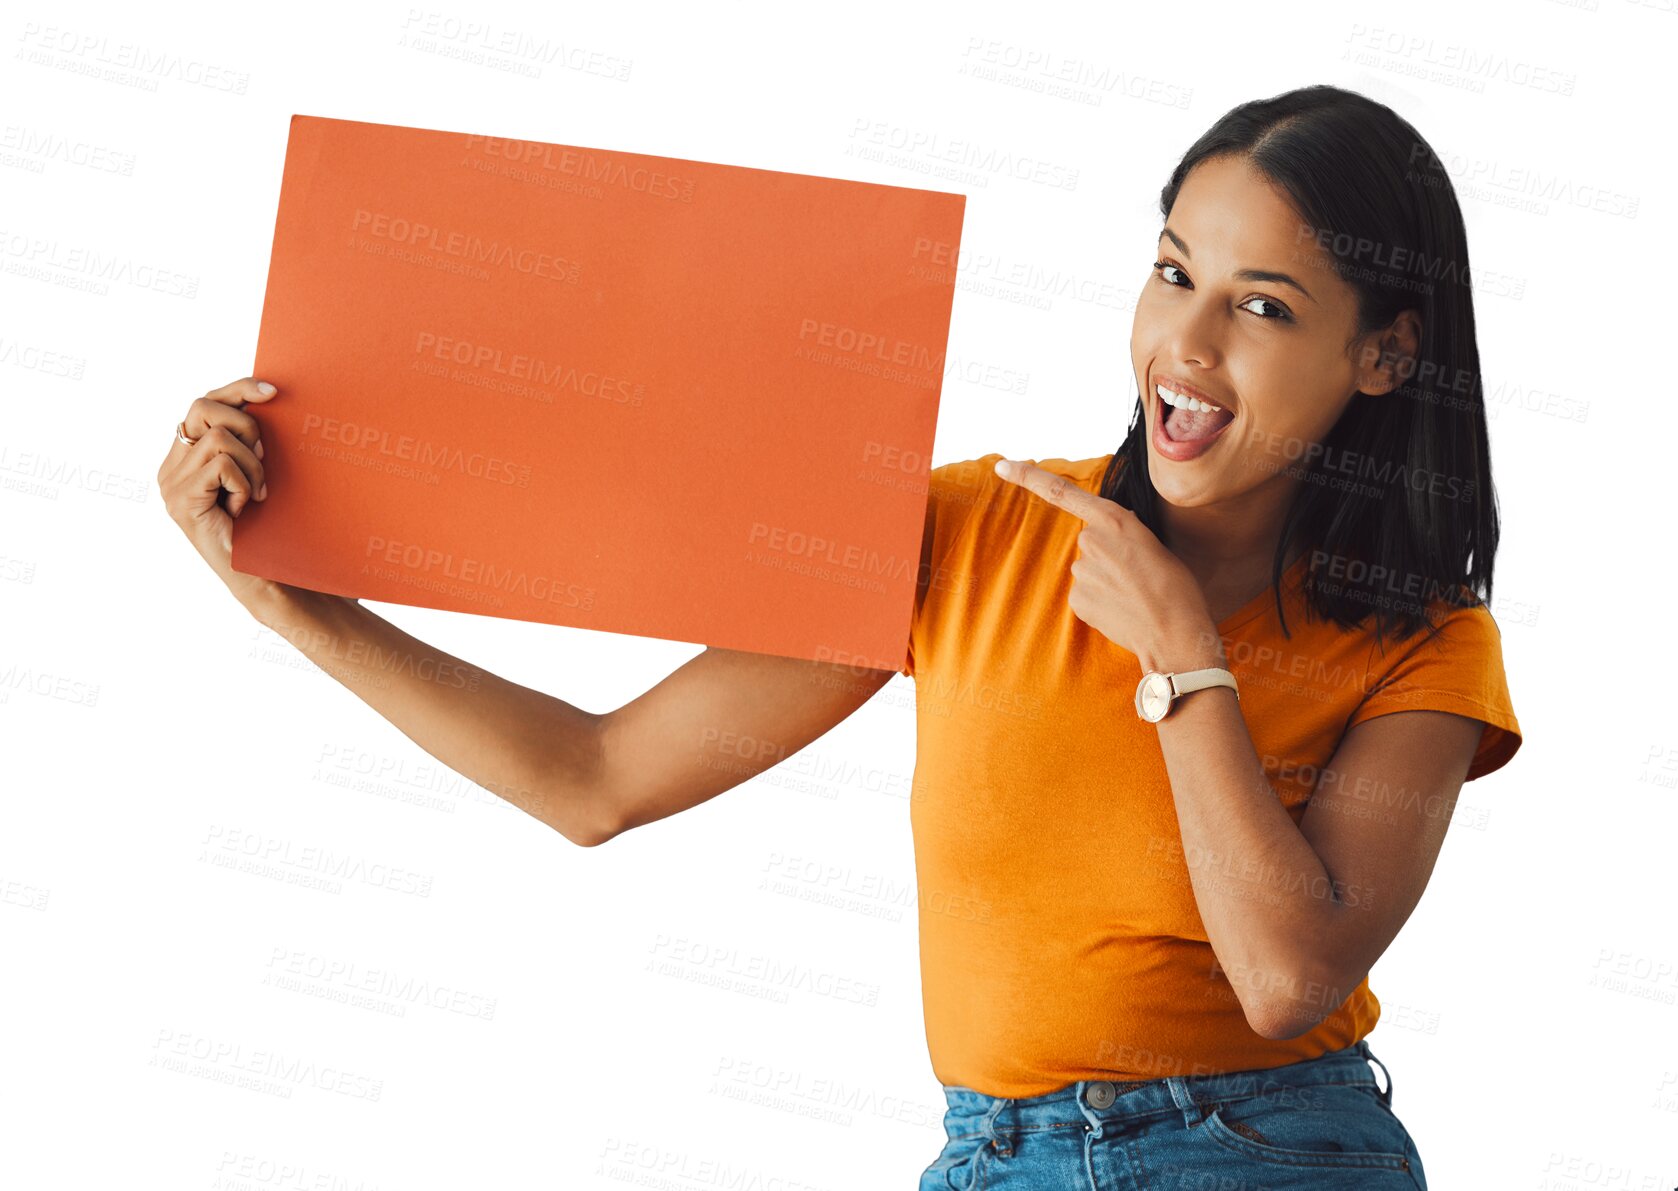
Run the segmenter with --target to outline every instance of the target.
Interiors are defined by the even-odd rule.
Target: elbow
[[[586,821],[564,824],[551,823],[568,841],[580,847],[589,848],[597,847],[617,837],[624,829],[617,822],[602,815],[595,815]]]
[[[578,799],[574,795],[556,796],[551,794],[540,799],[531,810],[532,815],[576,846],[587,848],[597,847],[620,835],[627,826],[610,803],[603,799]]]
[[[1262,989],[1251,991],[1242,998],[1242,1009],[1251,1029],[1266,1040],[1285,1041],[1300,1037],[1315,1028],[1343,1004],[1350,992],[1339,978],[1325,975],[1315,970],[1293,967],[1282,970],[1285,974]]]
[[[1271,1001],[1261,1005],[1244,1005],[1245,1014],[1250,1027],[1259,1035],[1267,1040],[1282,1041],[1293,1039],[1306,1033],[1321,1021],[1323,1015],[1308,1015],[1299,1013],[1288,1004]]]
[[[547,774],[541,786],[545,792],[539,803],[540,819],[576,846],[587,848],[597,847],[616,837],[631,825],[625,822],[624,801],[617,793],[607,766],[603,735],[597,732],[593,738],[594,747],[585,764],[585,772],[580,775],[574,765],[566,769],[563,777]]]
[[[562,828],[556,826],[555,829],[569,842],[579,847],[586,848],[598,847],[612,838],[612,833],[601,831],[584,831],[574,826]]]

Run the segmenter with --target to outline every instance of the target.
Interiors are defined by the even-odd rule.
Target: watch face
[[[1136,699],[1138,713],[1145,721],[1156,722],[1164,718],[1170,706],[1172,693],[1170,681],[1164,674],[1150,673],[1144,677],[1139,685]]]

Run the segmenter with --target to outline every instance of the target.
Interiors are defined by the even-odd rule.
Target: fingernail
[[[258,390],[266,396],[272,396],[276,391],[275,386],[265,381],[259,382],[257,386]]]
[[[259,459],[265,456],[264,444],[259,440],[257,444],[256,443],[255,453]]]
[[[1007,459],[1002,459],[997,461],[994,469],[999,476],[1007,477],[1011,465],[1011,461]]]
[[[264,482],[259,489],[257,493],[257,500],[265,500],[267,489],[266,482]]]

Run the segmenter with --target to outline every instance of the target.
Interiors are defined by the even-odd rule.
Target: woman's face
[[[1150,474],[1161,499],[1179,507],[1205,506],[1238,498],[1271,479],[1287,487],[1309,462],[1306,447],[1323,440],[1348,404],[1358,392],[1385,392],[1368,346],[1381,340],[1379,331],[1349,346],[1355,329],[1355,294],[1327,265],[1327,255],[1280,192],[1242,158],[1224,157],[1205,160],[1186,177],[1160,237],[1156,267],[1142,288],[1133,324],[1131,352],[1146,415]],[[1233,419],[1197,456],[1184,458],[1193,448],[1159,446],[1160,420],[1172,410],[1155,388],[1175,383],[1227,410]]]

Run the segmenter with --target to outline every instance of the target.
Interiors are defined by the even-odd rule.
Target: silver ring
[[[176,435],[177,441],[189,447],[196,444],[198,439],[191,438],[186,435],[184,427],[184,419],[177,426]]]

